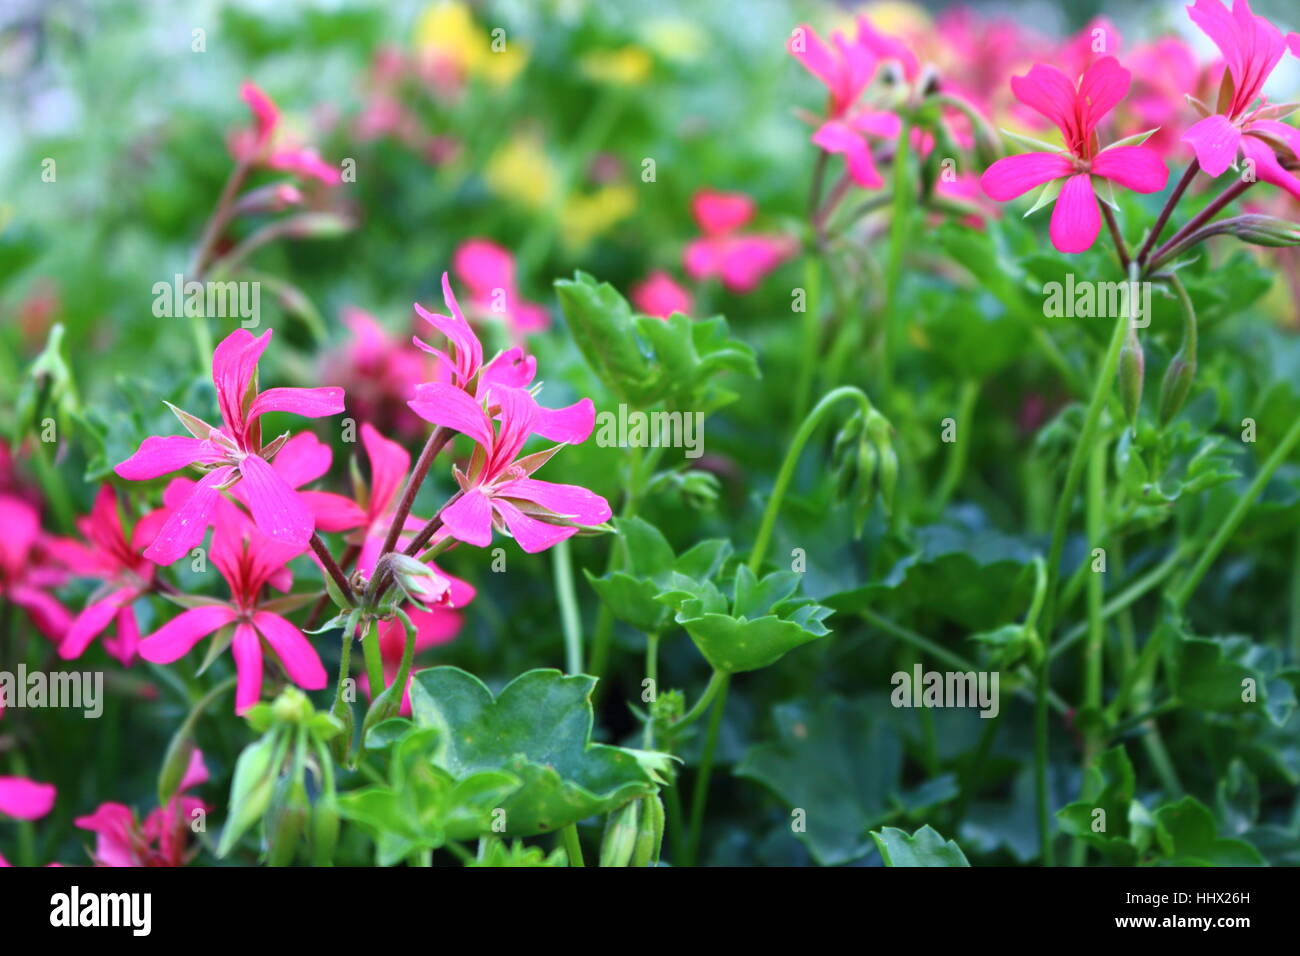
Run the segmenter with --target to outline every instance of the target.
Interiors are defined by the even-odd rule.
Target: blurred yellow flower
[[[484,174],[489,190],[499,197],[515,201],[530,208],[539,209],[550,205],[558,191],[559,173],[546,153],[539,135],[531,133],[518,133],[495,151],[488,161]]]
[[[706,38],[702,31],[689,21],[681,19],[665,18],[649,22],[643,29],[642,34],[646,45],[657,55],[666,60],[681,63],[692,63],[701,59],[707,47]]]
[[[632,213],[636,206],[636,196],[633,188],[625,185],[606,185],[587,195],[570,197],[565,203],[559,215],[559,228],[562,241],[570,251],[580,251],[588,245],[590,241]]]
[[[490,33],[475,22],[469,6],[458,0],[439,0],[424,9],[415,25],[414,42],[419,53],[433,56],[452,65],[465,76],[480,76],[497,86],[506,85],[517,76],[527,62],[527,49],[507,36],[502,27],[500,34]]]
[[[632,86],[641,85],[648,77],[653,67],[653,59],[647,51],[634,45],[628,45],[619,49],[610,51],[597,51],[587,54],[581,59],[580,68],[587,77],[597,82],[615,85]]]
[[[898,36],[912,36],[929,32],[934,24],[931,17],[923,6],[898,0],[881,0],[865,4],[859,8],[858,13],[867,16],[875,28],[887,34]]]

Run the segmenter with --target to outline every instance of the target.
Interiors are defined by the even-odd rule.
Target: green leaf
[[[1265,865],[1265,860],[1253,846],[1240,840],[1219,837],[1211,811],[1192,796],[1187,796],[1177,802],[1160,807],[1154,814],[1161,845],[1168,863],[1177,866],[1248,866]]]
[[[1064,833],[1085,840],[1116,865],[1133,865],[1144,846],[1140,833],[1131,826],[1131,820],[1145,817],[1145,809],[1134,800],[1136,774],[1122,745],[1099,754],[1085,772],[1083,798],[1060,809],[1056,815]]]
[[[911,811],[942,802],[956,795],[950,786],[922,786],[905,795],[902,783],[903,744],[891,726],[873,715],[866,701],[851,702],[838,697],[823,697],[813,701],[794,701],[775,706],[776,739],[750,747],[735,769],[736,775],[764,784],[801,818],[804,826],[794,832],[821,865],[839,865],[862,858],[872,849],[869,831],[887,821],[899,808]]]
[[[459,780],[482,771],[502,771],[518,778],[523,786],[503,802],[506,835],[524,836],[553,831],[566,825],[615,808],[654,789],[652,778],[636,755],[619,747],[591,743],[592,715],[590,695],[596,679],[584,675],[567,676],[550,669],[533,669],[514,679],[495,697],[479,679],[455,667],[434,667],[417,673],[410,690],[415,724],[442,731],[431,755],[433,762]]]
[[[899,828],[885,827],[871,834],[886,866],[893,867],[970,867],[969,863],[959,846],[953,840],[946,840],[929,825],[924,825],[911,836]]]

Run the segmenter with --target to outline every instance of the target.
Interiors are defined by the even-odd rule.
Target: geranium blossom
[[[176,412],[192,436],[147,437],[135,454],[116,467],[116,474],[127,480],[148,480],[196,463],[209,469],[186,500],[170,516],[144,555],[160,564],[172,563],[201,541],[221,491],[243,482],[242,494],[259,528],[271,539],[303,548],[314,531],[313,517],[306,503],[268,463],[288,439],[288,432],[264,446],[259,418],[267,412],[281,411],[315,418],[343,412],[343,389],[335,387],[257,389],[257,364],[272,335],[270,329],[258,338],[239,328],[215,348],[212,371],[224,427],[217,428],[187,413]]]
[[[150,812],[142,824],[137,821],[135,811],[123,804],[110,802],[102,804],[91,814],[76,818],[75,826],[96,833],[96,844],[92,855],[96,865],[108,867],[178,867],[184,865],[191,854],[187,851],[195,811],[211,809],[201,800],[184,792],[205,783],[210,778],[201,753],[195,749],[176,794],[165,805]]]
[[[1231,83],[1231,95],[1223,111],[1205,116],[1186,131],[1181,139],[1191,146],[1203,171],[1217,177],[1236,161],[1239,152],[1252,162],[1258,179],[1280,186],[1300,199],[1300,178],[1282,167],[1274,148],[1281,150],[1293,162],[1300,158],[1300,130],[1279,121],[1277,112],[1264,104],[1254,107],[1262,88],[1288,47],[1282,33],[1265,18],[1253,14],[1247,0],[1234,0],[1231,13],[1217,0],[1199,0],[1187,8],[1190,17],[1221,51]],[[1300,42],[1300,37],[1292,34],[1293,50]]]
[[[90,515],[78,520],[78,527],[87,540],[86,546],[72,541],[62,546],[61,553],[75,574],[97,578],[103,583],[72,623],[59,648],[60,656],[66,659],[79,658],[96,636],[116,620],[116,636],[105,640],[105,648],[126,666],[134,659],[139,639],[139,630],[132,603],[152,589],[156,566],[141,553],[156,537],[168,514],[166,508],[151,511],[136,522],[129,540],[124,531],[113,487],[104,484],[97,493]]]
[[[8,494],[0,494],[0,588],[0,598],[24,610],[31,621],[44,636],[56,642],[64,637],[72,621],[72,614],[49,592],[67,581],[67,571],[56,559],[54,552],[55,539],[41,529],[39,515],[35,507],[25,500]]]
[[[666,319],[676,311],[688,315],[692,313],[692,300],[690,294],[665,271],[657,270],[631,289],[630,297],[635,307],[644,313]]]
[[[754,215],[755,207],[752,199],[744,194],[701,190],[692,199],[692,211],[703,236],[689,243],[684,252],[684,265],[687,273],[696,280],[716,276],[732,291],[742,293],[752,290],[762,278],[794,252],[794,243],[787,237],[743,233],[739,231]]]
[[[290,680],[304,689],[315,690],[326,686],[326,673],[313,646],[297,627],[276,611],[267,608],[263,590],[267,585],[281,591],[287,590],[292,580],[286,564],[303,549],[272,540],[251,524],[225,520],[224,514],[218,516],[210,557],[229,587],[230,601],[209,600],[188,609],[143,639],[139,648],[140,657],[155,663],[171,663],[185,655],[197,642],[217,630],[222,630],[216,640],[230,645],[238,673],[236,712],[241,714],[260,699],[263,675],[263,639],[275,653]]]
[[[476,316],[483,319],[502,318],[508,322],[512,332],[518,337],[544,330],[550,325],[550,318],[545,308],[522,298],[518,290],[513,255],[502,247],[485,239],[471,239],[460,245],[453,255],[453,268],[459,279],[470,289],[470,301]]]
[[[0,776],[0,816],[29,821],[38,819],[49,813],[53,806],[56,796],[56,788],[52,785],[38,782],[24,777],[8,776]]]
[[[1051,243],[1061,252],[1076,253],[1090,248],[1100,230],[1101,221],[1093,179],[1109,180],[1140,193],[1157,192],[1164,188],[1169,171],[1155,150],[1139,145],[1114,145],[1098,151],[1096,129],[1100,121],[1125,97],[1131,75],[1109,56],[1098,59],[1083,75],[1077,86],[1056,68],[1038,63],[1024,76],[1012,77],[1011,84],[1017,99],[1048,117],[1060,130],[1065,140],[1065,149],[1055,152],[1033,152],[1010,156],[993,163],[981,177],[981,186],[989,197],[1001,201],[1011,200],[1044,183],[1057,193],[1050,226]]]
[[[303,177],[315,179],[326,185],[338,185],[342,180],[339,169],[323,160],[315,149],[298,144],[281,132],[280,115],[278,108],[268,95],[251,82],[244,82],[239,93],[249,107],[254,119],[253,128],[236,131],[231,138],[231,152],[239,162],[262,165],[270,169],[290,172]]]
[[[327,355],[321,366],[323,380],[338,382],[347,394],[349,410],[359,420],[369,421],[382,430],[412,435],[424,426],[405,404],[413,397],[416,384],[435,378],[436,362],[408,348],[409,337],[392,335],[370,314],[358,308],[345,308],[340,321],[351,331],[351,339]]]
[[[490,399],[499,409],[500,426],[494,430],[492,419],[481,403],[455,387],[439,382],[423,385],[411,407],[427,421],[465,434],[477,443],[467,471],[454,470],[462,495],[442,510],[443,534],[482,548],[490,544],[493,528],[510,531],[525,552],[540,552],[578,532],[577,526],[600,525],[612,516],[607,500],[582,487],[535,480],[530,475],[554,455],[559,446],[521,458],[519,454],[530,433],[539,433],[538,404],[524,390],[504,385],[493,386]]]

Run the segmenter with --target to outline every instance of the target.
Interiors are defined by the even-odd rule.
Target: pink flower
[[[24,610],[34,625],[45,637],[57,642],[63,639],[72,621],[72,616],[64,606],[48,592],[66,582],[67,572],[56,559],[58,540],[42,531],[37,511],[30,503],[18,497],[0,493],[0,579],[0,598]]]
[[[415,337],[414,344],[439,359],[439,381],[471,394],[476,400],[491,403],[491,392],[496,385],[520,390],[528,389],[536,376],[536,360],[517,347],[501,352],[485,365],[481,343],[461,311],[445,272],[442,278],[443,294],[450,316],[427,312],[416,302],[414,310],[447,340],[448,349],[437,349]],[[594,426],[594,405],[590,399],[582,399],[572,405],[557,409],[541,407],[526,393],[533,406],[532,422],[535,433],[552,441],[573,444],[584,442]],[[407,404],[421,417],[432,422],[420,407],[421,402],[429,400],[421,393],[428,385],[419,385],[416,390],[416,400]]]
[[[53,806],[56,796],[56,789],[53,785],[41,783],[22,777],[0,776],[0,815],[28,821],[39,819],[49,813]]]
[[[303,549],[272,540],[251,524],[226,520],[223,513],[218,516],[210,557],[229,587],[231,598],[227,603],[215,600],[186,610],[140,642],[139,656],[154,663],[172,663],[190,651],[197,642],[217,630],[233,624],[233,633],[226,630],[216,639],[230,644],[238,675],[235,712],[241,714],[260,700],[263,674],[263,639],[275,653],[290,681],[305,689],[314,691],[325,686],[327,677],[316,650],[298,628],[277,612],[267,609],[263,589],[268,585],[284,592],[292,581],[286,563]]]
[[[306,178],[313,178],[327,185],[338,185],[342,180],[340,171],[334,166],[322,160],[316,150],[295,143],[280,135],[279,121],[280,115],[275,103],[259,88],[250,82],[241,84],[240,95],[248,105],[254,121],[252,129],[237,130],[231,138],[231,152],[238,161],[290,172]]]
[[[1060,252],[1075,253],[1090,249],[1100,229],[1100,216],[1092,178],[1108,179],[1139,193],[1157,192],[1164,188],[1169,172],[1157,152],[1141,145],[1113,145],[1097,152],[1096,125],[1127,93],[1131,75],[1109,55],[1092,63],[1077,86],[1056,68],[1038,63],[1024,77],[1012,77],[1011,86],[1017,98],[1051,120],[1062,131],[1066,149],[1055,152],[1033,152],[1007,157],[992,164],[980,178],[985,194],[998,201],[1011,200],[1037,186],[1061,180],[1050,227],[1051,242]]]
[[[185,795],[185,791],[208,782],[209,776],[200,752],[195,750],[180,785],[178,793],[163,806],[151,811],[141,826],[137,821],[135,813],[131,808],[119,803],[102,803],[92,814],[76,818],[74,822],[78,827],[96,833],[96,846],[92,855],[96,865],[108,867],[179,867],[187,862],[187,848],[191,822],[196,811],[210,809],[201,799]]]
[[[459,389],[441,382],[422,385],[411,408],[431,423],[461,432],[477,443],[466,473],[457,468],[454,473],[462,494],[441,512],[443,526],[435,540],[447,536],[482,548],[490,544],[493,528],[511,533],[526,553],[538,553],[575,534],[580,526],[599,525],[612,515],[607,500],[584,488],[535,480],[530,475],[554,455],[558,446],[519,459],[519,454],[529,435],[535,433],[557,440],[555,431],[547,435],[539,421],[541,410],[530,394],[517,386],[492,385],[489,402],[499,407],[500,428],[494,430],[492,419],[482,403]],[[584,440],[591,428],[577,440]]]
[[[281,411],[315,418],[343,412],[343,389],[335,387],[309,388],[272,388],[258,394],[255,368],[272,335],[270,329],[256,339],[245,329],[237,329],[217,346],[213,359],[213,372],[224,428],[216,428],[197,418],[174,409],[192,436],[147,437],[135,454],[117,466],[116,473],[126,480],[148,480],[196,463],[208,469],[189,496],[168,519],[144,555],[159,564],[171,564],[201,541],[221,492],[239,482],[255,523],[270,539],[303,548],[314,531],[313,517],[306,503],[268,463],[288,439],[288,433],[263,446],[260,417],[267,412]]]
[[[514,258],[508,250],[486,239],[476,238],[462,243],[454,253],[453,268],[461,282],[470,288],[470,300],[477,318],[504,317],[517,337],[544,330],[550,326],[550,317],[544,307],[524,300],[519,293],[516,282]]]
[[[657,270],[631,289],[631,299],[636,308],[644,313],[666,319],[675,311],[688,315],[692,312],[692,300],[690,294],[665,271]]]
[[[794,243],[786,237],[754,234],[743,234],[737,231],[754,215],[753,199],[743,194],[701,190],[692,199],[692,211],[703,236],[687,245],[684,255],[684,264],[687,274],[697,280],[718,275],[725,286],[735,292],[742,293],[752,290],[760,280],[794,252]]]
[[[348,308],[343,311],[342,322],[352,333],[351,341],[328,356],[322,364],[322,373],[326,380],[340,382],[346,392],[350,409],[357,419],[371,422],[385,432],[414,435],[424,427],[406,405],[418,384],[434,377],[436,367],[433,361],[408,349],[406,336],[391,336],[375,318],[360,309]]]
[[[137,522],[129,539],[124,532],[113,487],[103,484],[97,494],[90,515],[78,521],[78,527],[87,540],[87,547],[70,541],[61,552],[75,574],[98,578],[103,584],[92,596],[85,608],[72,623],[59,648],[59,655],[67,660],[79,657],[94,639],[116,619],[117,637],[105,641],[105,648],[125,666],[134,659],[139,639],[139,630],[132,603],[153,588],[155,565],[143,556],[142,551],[156,537],[168,514],[165,508],[152,511]]]
[[[1187,9],[1190,17],[1221,51],[1231,83],[1231,96],[1224,113],[1210,114],[1189,128],[1182,138],[1194,151],[1202,169],[1211,176],[1218,176],[1234,163],[1239,152],[1252,162],[1258,179],[1278,185],[1300,199],[1300,180],[1280,164],[1274,144],[1293,162],[1300,157],[1300,131],[1272,117],[1266,102],[1252,110],[1261,90],[1288,46],[1280,31],[1263,17],[1252,14],[1247,0],[1234,0],[1231,13],[1217,0],[1198,0]],[[1292,49],[1300,56],[1300,36],[1291,34]]]

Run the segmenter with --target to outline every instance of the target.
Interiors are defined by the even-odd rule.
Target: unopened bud
[[[628,865],[636,846],[638,831],[638,813],[639,801],[634,800],[609,815],[600,853],[600,867],[624,867]]]
[[[1120,353],[1118,376],[1119,391],[1123,407],[1130,424],[1136,424],[1140,408],[1144,376],[1144,354],[1140,343],[1132,326],[1130,326],[1128,337]]]
[[[1162,381],[1159,402],[1158,416],[1162,426],[1167,425],[1183,406],[1188,395],[1196,373],[1196,356],[1187,357],[1181,349],[1170,362]]]

